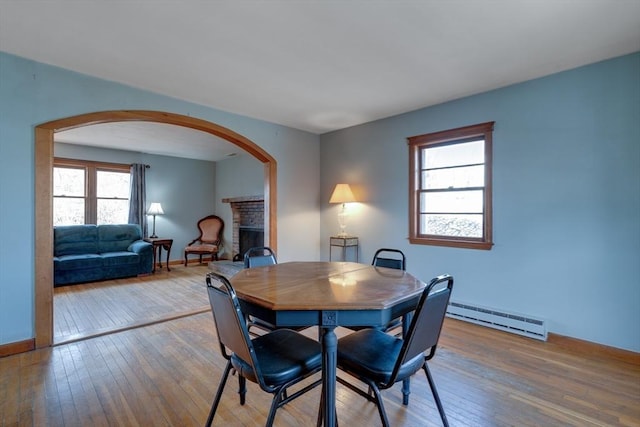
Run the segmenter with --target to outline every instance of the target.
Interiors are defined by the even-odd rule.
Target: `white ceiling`
[[[180,157],[218,162],[239,155],[245,154],[243,150],[231,143],[208,133],[184,127],[160,123],[144,122],[114,122],[81,127],[56,133],[54,137],[55,142],[62,142],[72,144],[130,151],[175,157]]]
[[[305,0],[166,0],[160,1],[138,0],[0,0],[0,50],[27,58],[227,111],[320,134],[463,97],[640,50],[640,0]]]

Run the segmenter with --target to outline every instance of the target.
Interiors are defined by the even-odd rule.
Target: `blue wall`
[[[640,54],[637,53],[443,104],[321,136],[321,192],[327,201],[336,182],[351,182],[362,196],[362,203],[356,206],[349,222],[349,230],[360,237],[362,260],[369,261],[377,247],[398,247],[407,253],[409,270],[425,281],[440,273],[452,273],[456,278],[453,300],[544,318],[551,332],[640,352]],[[495,120],[493,181],[494,235],[495,247],[485,251],[408,244],[408,137]],[[325,204],[322,221],[323,253],[328,255],[328,236],[336,231],[336,207]]]
[[[301,259],[317,259],[319,255],[320,216],[317,193],[319,188],[319,137],[309,133],[205,107],[39,63],[0,52],[0,237],[0,345],[33,338],[34,329],[34,127],[45,122],[91,112],[128,109],[163,111],[195,117],[224,126],[246,137],[261,147],[275,158],[278,164],[278,257],[284,262],[295,255]],[[305,241],[290,241],[284,238],[288,232],[304,234],[308,237]],[[311,190],[293,185],[298,182],[307,183]],[[300,210],[304,211],[302,218],[298,214]],[[217,189],[227,194],[226,189]]]

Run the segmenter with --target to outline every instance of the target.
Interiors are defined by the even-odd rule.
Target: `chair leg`
[[[186,267],[188,262],[187,256],[186,252],[184,256],[185,262],[184,266]]]
[[[213,402],[205,426],[210,427],[211,425],[221,398],[221,396],[227,381],[229,373],[232,367],[230,360],[227,364],[219,385]]]
[[[238,375],[239,386],[238,393],[240,397],[240,404],[244,406],[246,399],[246,378],[239,374]]]
[[[388,418],[386,413],[381,395],[378,387],[374,383],[369,383],[369,388],[373,391],[375,398],[375,402],[379,412],[383,427],[388,427],[390,426]]]
[[[438,394],[435,383],[429,369],[426,360],[423,366],[425,372],[436,404],[441,417],[442,422],[445,427],[449,426],[444,410],[444,409]]]
[[[283,399],[283,395],[286,390],[283,386],[275,392],[273,397],[272,402],[268,416],[265,426],[270,427],[272,426],[275,418],[275,414],[277,410],[280,405],[280,403]]]
[[[409,404],[410,386],[410,378],[408,378],[402,381],[402,386],[403,402],[402,400],[403,405],[407,406]]]

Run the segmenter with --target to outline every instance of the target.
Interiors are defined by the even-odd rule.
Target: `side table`
[[[157,261],[159,268],[162,268],[162,261],[161,257],[163,248],[167,251],[166,261],[167,271],[171,271],[169,264],[169,260],[173,239],[157,238],[145,238],[144,240],[153,244],[153,265],[152,272],[155,273]]]
[[[333,260],[332,259],[332,247],[338,247],[342,248],[342,261],[346,261],[347,248],[355,248],[355,262],[358,262],[359,257],[358,250],[359,246],[358,237],[354,236],[330,236],[330,252],[329,261]]]

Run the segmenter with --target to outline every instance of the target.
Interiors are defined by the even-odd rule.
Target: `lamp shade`
[[[341,183],[337,184],[331,196],[329,203],[346,203],[357,202],[350,187],[348,184]]]
[[[163,215],[164,213],[162,207],[160,203],[154,202],[155,203],[151,203],[149,208],[147,212],[148,215]]]

